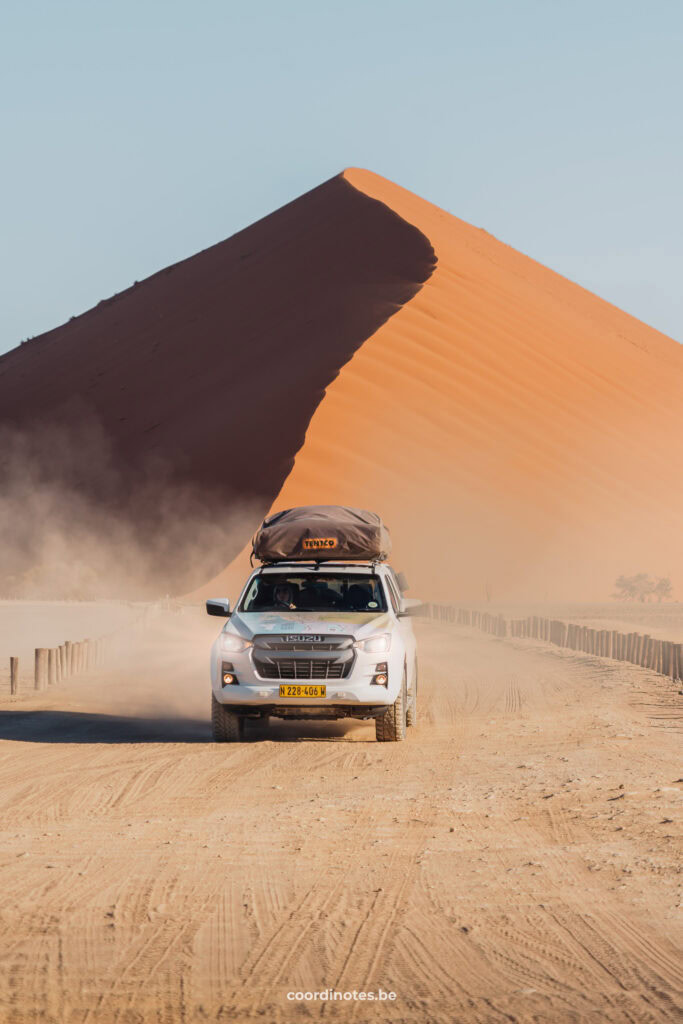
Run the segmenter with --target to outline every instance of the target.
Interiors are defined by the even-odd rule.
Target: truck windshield
[[[312,574],[299,574],[295,573],[267,573],[255,577],[249,587],[242,602],[240,610],[246,612],[310,612],[337,611],[378,613],[386,610],[386,601],[379,577],[360,574],[347,575],[319,572]]]

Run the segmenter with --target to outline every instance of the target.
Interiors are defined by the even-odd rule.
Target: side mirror
[[[403,572],[397,572],[396,577],[401,593],[405,592],[409,589],[409,585],[406,577]]]
[[[215,599],[206,601],[206,611],[208,615],[217,616],[225,618],[230,617],[231,613],[230,604],[229,600],[225,599],[221,600]]]
[[[424,604],[421,600],[415,599],[404,598],[402,602],[402,609],[399,614],[399,617],[418,617],[425,614],[425,608]]]

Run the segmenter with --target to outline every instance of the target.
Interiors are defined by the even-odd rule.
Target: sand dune
[[[683,488],[683,347],[495,239],[370,172],[350,169],[237,236],[159,274],[0,360],[0,424],[28,432],[38,424],[68,423],[67,449],[74,451],[73,432],[87,431],[105,451],[46,475],[87,496],[91,508],[130,524],[134,543],[158,545],[160,536],[173,539],[156,560],[154,588],[182,592],[198,587],[232,559],[268,508],[340,502],[379,510],[392,529],[397,563],[412,577],[413,591],[438,598],[605,599],[617,574],[641,571],[670,576],[683,592],[683,540],[679,525]],[[234,592],[245,570],[245,553],[201,591]],[[25,539],[12,549],[28,564],[33,550]],[[44,434],[30,451],[45,451]]]
[[[433,269],[434,255],[427,238],[394,213],[338,176],[228,240],[162,272],[0,358],[0,435],[4,430],[0,471],[0,493],[16,490],[22,496],[5,511],[3,525],[16,536],[2,552],[0,576],[24,577],[33,570],[46,506],[66,533],[77,525],[104,540],[113,533],[127,547],[155,550],[152,592],[184,591],[226,566],[272,502],[290,470],[312,414],[325,389],[354,351],[421,286]],[[38,487],[46,497],[28,518],[28,504]],[[61,582],[51,574],[52,595]]]
[[[683,546],[680,529],[683,477],[683,347],[490,236],[366,170],[348,170],[343,176],[354,188],[386,204],[428,237],[438,257],[437,269],[421,291],[368,340],[329,388],[312,420],[304,444],[274,506],[278,508],[315,502],[351,503],[381,510],[393,531],[396,557],[421,593],[439,595],[552,598],[606,596],[617,573],[643,571],[673,576],[680,592],[683,587]],[[216,585],[240,576],[242,565]]]

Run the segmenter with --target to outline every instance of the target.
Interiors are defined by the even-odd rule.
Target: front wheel
[[[412,692],[408,700],[408,705],[406,711],[406,723],[408,727],[412,727],[417,724],[418,714],[417,702],[418,690],[418,668],[416,661],[414,669],[414,675]]]
[[[214,694],[212,693],[211,713],[213,741],[218,742],[239,742],[243,739],[244,731],[244,719],[226,706],[217,701]]]
[[[375,719],[376,733],[376,740],[382,742],[396,742],[401,741],[405,738],[406,730],[406,677],[404,672],[401,689],[393,705],[388,708],[384,713]]]

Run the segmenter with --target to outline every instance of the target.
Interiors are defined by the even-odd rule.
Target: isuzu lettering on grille
[[[285,635],[285,641],[289,643],[318,642],[322,642],[322,636],[318,635]]]

